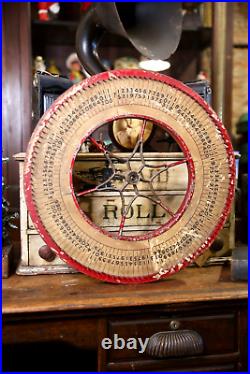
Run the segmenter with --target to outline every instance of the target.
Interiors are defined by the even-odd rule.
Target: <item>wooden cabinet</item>
[[[174,323],[178,325],[178,330],[183,331],[189,330],[197,332],[201,336],[203,343],[203,351],[199,354],[181,355],[179,356],[166,353],[166,357],[153,357],[147,353],[138,353],[138,350],[122,349],[124,350],[109,350],[104,357],[105,364],[101,366],[101,369],[107,371],[159,370],[176,371],[180,370],[195,371],[224,371],[239,370],[244,364],[241,356],[240,347],[241,343],[237,336],[243,335],[240,339],[244,340],[244,333],[241,329],[241,323],[244,317],[246,311],[242,305],[234,305],[228,306],[224,303],[214,302],[208,302],[202,306],[192,305],[178,305],[177,309],[165,308],[149,312],[144,308],[142,315],[129,315],[125,317],[111,318],[106,321],[106,335],[112,339],[115,333],[126,340],[132,336],[136,336],[140,337],[144,340],[159,332],[165,332],[173,330],[170,325]],[[181,338],[173,342],[177,345],[181,343]],[[160,340],[158,344],[163,344]]]
[[[20,153],[14,156],[15,160],[19,162],[20,191],[20,223],[21,245],[21,256],[20,261],[17,268],[16,273],[20,275],[48,274],[51,273],[71,273],[76,271],[70,267],[57,256],[53,257],[53,259],[48,261],[40,256],[39,251],[40,248],[46,245],[42,238],[38,233],[29,215],[25,201],[24,190],[23,172],[25,153]]]
[[[230,277],[230,268],[218,266],[205,268],[188,268],[168,279],[151,284],[131,285],[117,285],[104,283],[87,277],[81,274],[43,275],[28,277],[15,275],[3,281],[3,369],[8,371],[21,369],[25,371],[49,370],[53,367],[55,371],[83,371],[87,370],[114,371],[247,371],[247,284],[242,282],[231,282]],[[195,331],[202,338],[202,350],[197,354],[169,355],[167,351],[165,357],[158,358],[147,353],[139,353],[137,349],[113,349],[103,350],[101,343],[103,338],[110,338],[114,343],[114,334],[123,339],[134,338],[146,339],[157,333],[172,331]],[[17,362],[7,358],[14,354],[19,358]],[[23,346],[29,353],[22,355]],[[175,341],[177,346],[182,342]]]

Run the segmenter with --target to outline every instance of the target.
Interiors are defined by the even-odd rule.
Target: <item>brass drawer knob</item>
[[[56,256],[55,252],[54,252],[46,245],[44,245],[40,247],[38,252],[40,257],[46,261],[48,262],[52,262],[55,258]]]
[[[201,354],[204,348],[203,345],[203,341],[200,335],[196,331],[188,330],[178,330],[174,331],[159,332],[151,336],[147,345],[146,353],[151,356],[161,358],[171,357],[186,356]]]
[[[169,325],[169,326],[171,330],[175,330],[179,329],[180,325],[180,322],[176,320],[172,320]]]

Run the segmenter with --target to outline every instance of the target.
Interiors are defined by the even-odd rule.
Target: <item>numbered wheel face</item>
[[[25,169],[25,189],[27,205],[33,222],[46,243],[65,261],[80,271],[94,277],[111,282],[121,283],[154,281],[174,273],[190,263],[210,245],[225,222],[234,193],[234,156],[228,135],[215,114],[199,96],[180,82],[158,74],[136,70],[132,71],[115,71],[99,74],[73,87],[60,97],[41,119],[32,136],[26,156]]]

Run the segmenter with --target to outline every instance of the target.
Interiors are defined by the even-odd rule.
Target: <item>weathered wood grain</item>
[[[188,268],[175,275],[168,279],[151,284],[131,285],[121,285],[107,284],[80,274],[28,276],[30,277],[14,275],[8,279],[3,280],[3,314],[10,314],[55,311],[99,309],[114,307],[123,307],[160,304],[174,304],[178,303],[220,300],[243,299],[247,299],[247,284],[240,282],[233,283],[230,279],[230,267],[215,266],[204,268]]]

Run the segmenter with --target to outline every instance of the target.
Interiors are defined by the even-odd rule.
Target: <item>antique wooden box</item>
[[[20,188],[20,210],[21,232],[21,260],[17,270],[17,274],[34,275],[32,274],[67,273],[76,271],[65,263],[47,247],[45,243],[36,230],[27,210],[24,194],[23,183],[23,172],[25,153],[19,153],[13,157],[19,162]],[[92,221],[98,226],[109,232],[115,231],[119,225],[121,214],[121,202],[117,195],[109,192],[93,192],[81,202],[81,207],[83,211],[87,212]],[[148,199],[138,198],[135,204],[132,205],[128,212],[124,230],[127,235],[135,235],[142,234],[161,225],[165,215],[163,210],[158,206]],[[186,190],[188,179],[186,166],[181,164],[178,168],[174,168],[159,174],[156,184],[157,193],[163,197],[165,202],[171,202],[172,206],[178,206],[183,198]],[[94,178],[101,176],[105,168],[104,158],[100,154],[79,152],[77,156],[74,172],[75,179],[79,181]],[[230,251],[234,246],[234,219],[233,212],[220,233],[215,246],[215,251],[209,250],[196,260],[197,265],[203,265],[208,258],[215,255],[221,256]],[[158,163],[161,158],[174,162],[180,160],[184,155],[180,152],[170,153],[149,153],[145,154],[146,161],[150,164]],[[130,198],[129,191],[126,192],[125,201]],[[135,157],[133,163],[138,163]],[[150,174],[150,168],[146,171]],[[150,191],[144,191],[145,195]]]

